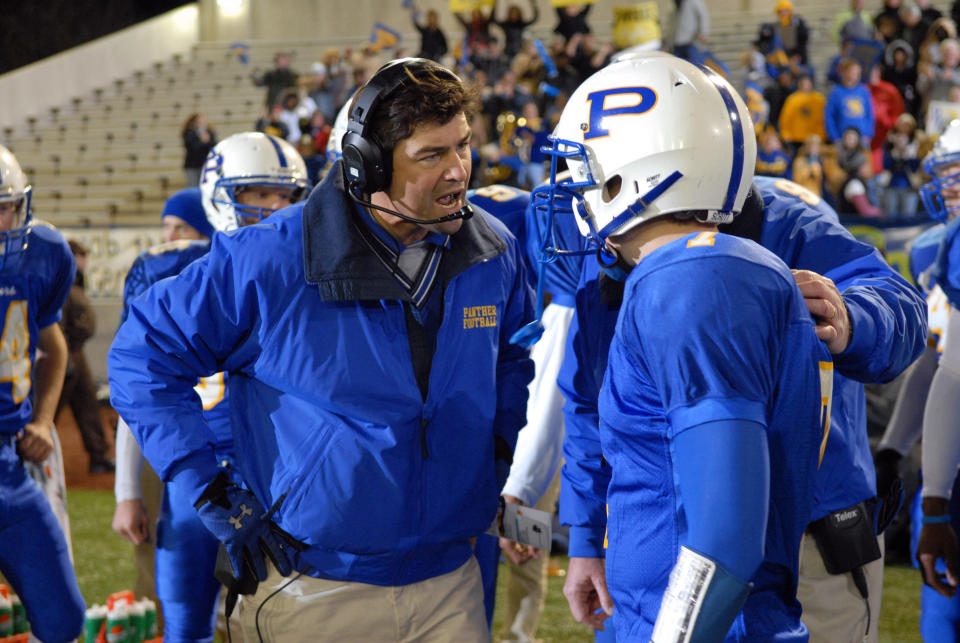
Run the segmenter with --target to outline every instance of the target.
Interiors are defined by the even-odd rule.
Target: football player
[[[957,434],[958,411],[956,402],[960,384],[960,320],[955,313],[945,319],[931,316],[931,331],[942,330],[938,346],[942,351],[931,378],[923,413],[921,466],[923,471],[920,510],[914,514],[922,525],[916,546],[916,556],[924,578],[921,627],[925,640],[960,641],[960,600],[956,595],[958,576],[958,549],[956,531],[960,526],[960,499],[954,491],[957,481],[957,467],[960,462],[960,439]],[[924,169],[933,179],[921,189],[921,196],[930,216],[947,224],[941,231],[938,250],[930,271],[931,281],[945,294],[946,302],[939,302],[945,310],[955,308],[960,302],[960,245],[957,241],[960,206],[960,122],[954,121],[948,125],[924,163]]]
[[[877,498],[867,436],[862,381],[888,381],[897,375],[922,348],[924,330],[922,301],[907,282],[894,272],[873,248],[857,241],[840,225],[833,210],[812,193],[789,181],[757,176],[740,214],[732,223],[720,226],[720,231],[757,241],[792,267],[810,309],[816,313],[828,298],[842,314],[833,321],[818,317],[818,335],[829,340],[838,371],[835,377],[830,437],[815,483],[816,505],[811,519],[818,520],[853,509],[853,515],[870,516],[855,529],[871,552],[870,561],[845,560],[845,573],[828,573],[813,535],[803,536],[799,595],[804,608],[803,619],[812,636],[860,641],[866,631],[875,640],[882,584],[882,562],[873,518],[880,518],[881,502]],[[596,262],[586,260],[577,297],[577,310],[559,383],[567,400],[565,459],[590,470],[590,478],[580,476],[564,487],[560,518],[571,526],[571,551],[602,557],[605,517],[603,500],[610,474],[599,443],[596,403],[623,291],[622,276],[608,266],[601,272]],[[852,320],[857,329],[853,343],[835,340],[849,336],[829,327],[836,325],[849,326]],[[870,607],[851,577],[862,572],[865,577]],[[883,507],[897,511],[897,493],[889,500],[882,491]],[[577,471],[568,464],[566,473],[576,477]],[[830,539],[821,529],[817,535],[820,540]]]
[[[265,134],[249,132],[229,136],[212,149],[206,163],[199,188],[186,188],[169,199],[164,211],[166,216],[172,215],[210,233],[232,229],[257,222],[276,210],[301,200],[307,187],[305,163],[288,142]],[[212,641],[219,584],[212,574],[219,542],[204,528],[192,506],[175,483],[166,484],[156,530],[156,588],[163,610],[166,641]],[[118,430],[117,512],[113,527],[132,543],[141,543],[147,538],[149,521],[141,496],[139,481],[143,458],[125,422]],[[127,316],[130,301],[157,281],[177,273],[209,250],[209,240],[178,239],[147,250],[136,259],[126,279],[123,318]],[[210,436],[222,468],[230,469],[233,449],[229,423],[228,390],[225,373],[203,378],[196,388],[214,436]],[[196,219],[203,215],[204,227]]]
[[[7,148],[0,146],[0,302],[4,330],[0,334],[0,495],[0,570],[21,598],[34,635],[43,641],[62,642],[75,639],[82,631],[85,605],[77,584],[64,534],[46,497],[25,472],[23,461],[43,462],[53,450],[53,423],[67,362],[67,345],[59,326],[62,306],[74,281],[75,263],[67,243],[53,227],[32,221],[31,188],[17,160]],[[47,356],[36,364],[38,347]]]
[[[600,405],[602,453],[594,435],[576,428],[568,417],[563,512],[571,504],[571,566],[566,592],[578,619],[598,626],[605,617],[592,613],[599,605],[611,609],[603,570],[604,498],[609,504],[610,573],[618,634],[657,639],[671,635],[684,615],[695,617],[689,628],[711,640],[723,638],[745,600],[732,635],[806,637],[795,598],[797,557],[802,533],[811,515],[812,480],[827,434],[832,366],[823,346],[810,339],[818,334],[839,353],[849,342],[846,314],[827,292],[826,284],[802,273],[798,279],[822,319],[816,334],[792,275],[776,258],[748,242],[717,234],[710,224],[726,221],[742,209],[751,181],[753,138],[745,108],[724,82],[688,64],[659,53],[612,65],[589,80],[569,103],[557,131],[561,151],[589,153],[590,162],[568,159],[593,234],[620,248],[620,267],[631,268]],[[633,126],[661,127],[676,134],[618,150],[615,130]],[[682,600],[690,574],[704,574],[699,616]],[[658,557],[678,560],[668,585],[669,565],[647,564]],[[573,333],[584,341],[607,342],[602,333]],[[740,478],[744,469],[762,476],[760,486]],[[581,366],[580,376],[595,375],[595,359]],[[775,381],[785,377],[799,378],[789,392]],[[651,515],[635,513],[650,503],[663,503]],[[593,302],[594,314],[604,315],[604,302]],[[780,302],[774,316],[767,309],[774,299]],[[756,414],[748,408],[759,401],[764,411]],[[719,408],[710,400],[728,398]],[[585,317],[578,298],[578,321]],[[791,420],[776,420],[786,410]],[[783,463],[785,447],[793,452]]]

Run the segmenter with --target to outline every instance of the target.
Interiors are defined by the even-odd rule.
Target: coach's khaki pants
[[[863,641],[876,643],[878,639],[878,628],[883,582],[883,557],[863,567],[868,588],[870,611],[869,635],[864,639],[864,631],[867,626],[867,612],[865,602],[853,582],[851,574],[833,575],[827,573],[820,553],[812,536],[805,533],[801,543],[798,595],[803,610],[801,619],[810,631],[810,643],[859,643]],[[879,539],[881,552],[885,551],[882,535]]]
[[[269,575],[253,596],[241,596],[240,618],[247,641],[259,641],[258,628],[263,641],[288,643],[326,641],[361,641],[373,643],[399,642],[471,643],[490,640],[484,609],[481,576],[476,558],[472,556],[461,567],[449,573],[409,585],[388,587],[355,582],[335,581],[302,576],[296,582],[281,576],[269,565]]]

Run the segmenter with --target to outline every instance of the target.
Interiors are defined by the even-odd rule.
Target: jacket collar
[[[342,162],[337,160],[324,179],[311,194],[303,208],[303,240],[305,276],[308,283],[316,284],[323,300],[330,302],[391,299],[410,300],[408,295],[390,272],[374,254],[360,236],[358,226],[364,225],[358,218],[353,201],[345,192],[342,174]],[[487,222],[483,214],[478,213],[463,223],[460,231],[450,237],[450,246],[444,253],[439,273],[445,284],[472,265],[499,255],[506,250],[506,244]]]

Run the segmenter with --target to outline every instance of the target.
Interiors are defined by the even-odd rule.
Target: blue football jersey
[[[60,233],[53,227],[36,221],[28,227],[22,243],[11,244],[0,269],[0,309],[3,315],[4,324],[0,342],[0,433],[9,434],[18,432],[32,418],[31,388],[39,331],[59,321],[62,309],[74,281],[75,263],[68,245]]]
[[[775,633],[799,630],[800,605],[795,598],[800,540],[809,520],[813,502],[812,481],[829,428],[829,407],[832,385],[832,362],[826,347],[816,337],[813,323],[789,269],[773,254],[752,242],[711,231],[688,235],[653,252],[634,269],[628,279],[599,402],[601,444],[613,475],[607,492],[609,544],[606,569],[615,609],[616,629],[630,640],[649,640],[669,576],[685,534],[684,500],[676,485],[670,444],[673,437],[687,428],[718,420],[746,420],[765,425],[770,457],[770,503],[763,564],[750,581],[754,584],[743,610],[744,626],[757,641]]]
[[[530,193],[523,189],[499,184],[496,184],[468,191],[468,202],[478,206],[501,221],[519,242],[521,248],[526,248],[527,232],[526,213],[530,200]],[[527,273],[531,281],[532,287],[536,287],[536,281],[538,258],[532,260],[527,256]]]
[[[910,244],[909,255],[909,268],[914,282],[924,295],[928,295],[935,284],[931,274],[936,261],[937,254],[945,233],[946,227],[942,224],[938,224],[929,228],[912,240]]]
[[[946,295],[951,305],[955,308],[960,302],[960,245],[957,241],[960,230],[960,218],[953,218],[945,227],[932,271],[932,278],[941,288]]]
[[[210,242],[198,240],[177,240],[154,246],[141,253],[134,262],[126,277],[124,291],[122,316],[121,321],[126,319],[130,303],[155,283],[163,279],[177,275],[187,266],[209,252]],[[195,389],[203,405],[205,418],[216,435],[216,444],[218,451],[229,452],[232,448],[232,439],[229,420],[229,406],[226,401],[228,391],[226,373],[218,373],[208,377],[202,378]]]

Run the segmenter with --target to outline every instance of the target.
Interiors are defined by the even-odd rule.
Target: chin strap
[[[723,640],[748,596],[751,586],[733,575],[716,562],[682,546],[675,565],[671,572],[668,587],[663,597],[650,643],[704,643]]]

